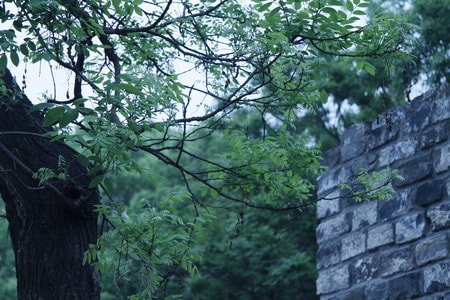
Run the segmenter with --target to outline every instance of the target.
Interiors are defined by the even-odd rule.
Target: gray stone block
[[[422,206],[426,206],[436,201],[442,200],[441,199],[443,195],[443,184],[442,180],[435,179],[424,183],[419,185],[417,188],[415,200],[417,204]]]
[[[379,264],[377,259],[373,256],[365,257],[358,259],[351,264],[350,268],[352,276],[351,275],[352,284],[358,284],[362,282],[366,282],[371,279],[375,277],[377,273]]]
[[[432,157],[430,152],[426,154],[416,158],[402,162],[398,167],[396,167],[404,178],[404,180],[395,184],[398,186],[403,186],[411,184],[430,176],[432,173]]]
[[[339,297],[339,300],[348,300],[363,299],[364,297],[364,289],[362,288],[355,288],[357,289],[353,289]]]
[[[317,242],[320,243],[337,237],[349,231],[351,226],[346,214],[341,214],[334,217],[327,219],[323,219],[321,223],[317,226],[316,232]]]
[[[411,299],[415,296],[421,295],[420,285],[421,287],[421,278],[419,272],[412,272],[414,273],[409,273],[401,276],[389,279],[388,283],[388,287],[389,295],[388,299]]]
[[[397,244],[408,242],[419,238],[423,236],[425,227],[425,219],[423,213],[414,213],[414,214],[406,216],[400,219],[395,225],[395,239]]]
[[[342,241],[338,240],[337,241],[325,243],[320,245],[319,246],[317,253],[317,268],[320,269],[329,267],[338,263],[341,261],[341,242]]]
[[[449,245],[447,237],[444,233],[436,236],[430,237],[423,240],[418,243],[415,248],[415,253],[416,263],[419,265],[423,265],[429,262],[438,260],[447,257],[449,253]]]
[[[396,273],[403,272],[411,270],[414,266],[414,262],[413,251],[411,247],[405,247],[399,249],[383,253],[380,256],[380,273],[383,277],[391,275]]]
[[[378,163],[379,167],[384,167],[392,164],[392,163],[401,159],[405,159],[410,157],[416,153],[418,148],[418,140],[414,137],[407,137],[400,141],[389,145],[382,149],[379,153],[379,158]]]
[[[316,215],[319,220],[337,213],[340,211],[340,190],[337,190],[325,196],[324,195],[324,199],[318,201],[317,204],[316,211]]]
[[[448,139],[450,128],[449,123],[442,123],[444,124],[439,124],[427,129],[423,132],[421,137],[420,144],[421,149],[427,149],[430,147],[443,142],[447,141]]]
[[[399,130],[398,126],[388,128],[388,127],[389,126],[385,125],[383,126],[379,126],[372,130],[370,135],[368,139],[368,146],[370,150],[372,150],[376,148],[384,145],[388,142],[397,138]],[[378,120],[378,122],[382,122],[385,120]]]
[[[450,292],[447,293],[443,295],[443,300],[450,300]]]
[[[423,272],[424,290],[425,293],[429,293],[433,292],[442,291],[450,288],[450,261],[446,260],[448,261],[426,267]]]
[[[376,223],[378,214],[377,213],[377,206],[378,202],[377,201],[373,201],[371,202],[358,204],[353,211],[352,216],[352,230],[357,230],[365,226],[372,225]]]
[[[325,294],[340,290],[345,289],[349,287],[349,278],[350,278],[348,265],[341,265],[339,266],[323,270],[319,273],[317,281],[317,295]]]
[[[410,106],[410,111],[406,118],[406,125],[404,128],[405,133],[410,134],[411,132],[415,132],[423,129],[428,126],[431,122],[432,109],[429,103],[424,102],[417,103],[417,102]]]
[[[366,236],[364,232],[355,232],[347,235],[342,238],[342,242],[341,255],[343,261],[356,256],[365,252],[366,250]]]
[[[326,194],[336,189],[337,185],[344,183],[348,183],[351,176],[350,172],[347,168],[337,167],[323,174],[319,177],[318,190],[317,194],[321,197]]]
[[[447,142],[447,143],[434,150],[434,169],[436,173],[441,173],[448,170],[450,166],[450,143]]]
[[[387,299],[388,295],[388,293],[387,282],[380,282],[382,283],[378,283],[370,284],[366,287],[364,295],[365,296],[364,300],[374,300]]]
[[[450,226],[450,202],[446,202],[441,204],[430,207],[427,210],[427,216],[431,221],[431,227],[432,231],[438,231],[442,229],[449,228]]]
[[[361,123],[352,126],[345,131],[342,137],[341,148],[341,157],[343,162],[347,161],[360,155],[364,153],[366,149],[367,142],[367,138],[368,124],[366,123]]]
[[[450,100],[449,96],[444,98],[436,99],[434,102],[434,112],[432,121],[435,123],[450,118]]]
[[[394,242],[394,236],[393,225],[389,223],[386,223],[370,229],[369,228],[367,235],[367,247],[369,250],[385,245],[389,244]]]
[[[404,214],[412,209],[413,202],[411,200],[413,196],[412,189],[407,188],[401,191],[398,191],[396,196],[392,200],[380,202],[379,205],[379,219],[384,222],[397,216]]]
[[[327,151],[323,154],[323,158],[321,162],[321,165],[326,167],[331,168],[335,166],[340,160],[340,147],[336,147]]]

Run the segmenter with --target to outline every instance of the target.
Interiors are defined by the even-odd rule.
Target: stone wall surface
[[[317,283],[317,293],[322,300],[347,299],[436,299],[450,300],[450,87],[442,87],[414,99],[409,105],[386,112],[370,123],[358,124],[345,131],[340,147],[326,153],[324,163],[330,169],[319,178],[318,197],[335,200],[319,200],[316,214],[319,222],[316,232],[318,246],[317,259],[318,276]],[[405,181],[395,183],[396,195],[393,200],[364,202],[358,203],[351,199],[340,197],[344,193],[336,187],[341,183],[352,182],[361,169],[379,170],[388,167],[398,169]]]

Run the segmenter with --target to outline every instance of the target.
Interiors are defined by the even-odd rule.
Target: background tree
[[[310,180],[320,171],[318,150],[311,143],[293,136],[292,122],[298,115],[298,105],[313,108],[317,100],[326,100],[325,86],[328,76],[321,55],[356,58],[376,58],[401,51],[406,26],[402,19],[396,18],[379,18],[366,25],[357,23],[369,3],[357,0],[347,1],[343,7],[341,1],[254,1],[246,6],[235,1],[169,2],[162,4],[156,1],[19,1],[5,0],[0,10],[0,20],[12,22],[10,30],[0,31],[1,44],[0,67],[5,70],[8,61],[17,66],[20,62],[19,52],[32,62],[46,61],[57,65],[73,75],[72,91],[68,91],[66,99],[59,99],[56,93],[47,97],[46,102],[31,106],[8,72],[4,71],[0,118],[2,170],[16,170],[3,173],[0,189],[6,208],[16,260],[19,297],[55,298],[56,294],[79,299],[95,299],[100,294],[91,264],[102,273],[115,269],[126,277],[140,282],[138,295],[144,298],[167,296],[170,281],[181,280],[197,269],[193,261],[199,260],[199,251],[192,245],[199,231],[213,220],[208,209],[212,207],[228,209],[240,213],[244,207],[271,210],[295,210],[313,204],[314,183]],[[142,174],[149,172],[134,160],[133,151],[143,152],[176,169],[188,192],[173,195],[156,203],[141,200],[138,213],[108,196],[113,187],[111,179],[125,170]],[[263,122],[262,135],[251,137],[246,130],[234,130],[226,123],[239,110],[258,112]],[[198,141],[209,138],[213,132],[218,132],[227,145],[212,157],[206,157],[195,150]],[[190,199],[189,216],[184,218],[170,203]],[[95,245],[97,212],[104,216],[101,226],[103,234]],[[26,240],[22,236],[31,221],[41,225]],[[183,76],[189,69],[199,74],[201,80],[190,82]],[[104,200],[94,211],[99,186],[104,190]],[[44,243],[42,251],[27,251],[29,247],[35,249],[50,236],[57,242]],[[360,67],[373,74],[372,66],[361,61]],[[52,269],[56,268],[55,258],[59,259],[57,282]],[[67,268],[81,275],[78,279],[70,276]],[[29,143],[40,145],[31,154]],[[42,269],[35,261],[49,262]],[[36,276],[38,270],[45,270],[45,276]],[[16,38],[16,32],[21,32],[23,39]],[[130,274],[137,265],[139,273]],[[203,109],[192,112],[196,105]],[[90,250],[82,257],[90,242]]]
[[[407,52],[411,54],[411,60],[405,60],[387,55],[382,60],[368,59],[364,60],[376,68],[375,75],[360,70],[361,66],[356,59],[344,60],[338,60],[334,57],[324,57],[331,80],[325,89],[329,95],[329,101],[326,106],[319,103],[315,112],[307,112],[298,122],[298,130],[312,135],[316,141],[322,144],[322,149],[326,149],[336,146],[344,129],[355,123],[373,119],[388,109],[397,106],[405,104],[415,96],[424,92],[428,89],[440,84],[448,83],[449,75],[448,63],[449,59],[448,23],[444,17],[450,13],[450,3],[444,0],[432,1],[422,0],[402,1],[380,0],[372,0],[367,12],[368,22],[376,21],[380,14],[393,16],[398,15],[404,16],[411,25],[409,35],[415,39],[405,39],[404,47]]]

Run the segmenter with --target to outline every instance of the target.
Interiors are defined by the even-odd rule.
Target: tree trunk
[[[4,201],[15,258],[18,295],[19,299],[99,299],[100,293],[98,275],[91,266],[82,265],[83,254],[91,243],[95,243],[97,238],[97,215],[94,211],[94,205],[98,203],[98,191],[87,189],[90,179],[86,169],[76,161],[76,152],[61,142],[52,142],[47,138],[40,136],[47,131],[42,126],[42,114],[37,112],[29,113],[32,104],[16,85],[9,71],[6,70],[0,81],[0,194]],[[62,179],[54,178],[40,184],[39,179],[33,179],[33,174],[41,167],[49,168],[57,173],[66,171],[67,176]]]

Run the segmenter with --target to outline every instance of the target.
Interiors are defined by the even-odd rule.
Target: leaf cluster
[[[328,98],[326,88],[330,76],[324,57],[357,59],[356,69],[373,74],[375,64],[365,60],[401,53],[406,24],[402,18],[373,18],[370,23],[361,24],[368,1],[352,0],[342,1],[332,0],[278,1],[254,0],[246,4],[233,0],[176,1],[60,0],[41,1],[37,0],[24,1],[6,0],[0,10],[0,18],[5,22],[11,22],[11,30],[0,31],[0,67],[5,68],[10,60],[15,66],[21,62],[21,54],[28,63],[47,62],[69,72],[72,91],[67,91],[65,100],[58,98],[56,92],[34,108],[45,113],[43,125],[50,128],[47,138],[68,144],[78,151],[77,160],[89,170],[92,179],[89,188],[102,188],[105,195],[103,205],[97,208],[106,218],[108,229],[86,254],[84,263],[93,263],[98,270],[105,272],[113,270],[125,280],[132,278],[131,272],[138,272],[141,284],[136,296],[147,298],[162,296],[169,280],[182,278],[196,270],[193,262],[200,258],[191,246],[193,234],[203,222],[209,221],[208,208],[232,209],[250,207],[271,210],[296,210],[314,203],[315,176],[321,171],[319,149],[313,141],[295,136],[295,123],[302,107],[312,109]],[[190,201],[189,218],[185,219],[174,206],[144,201],[133,210],[117,203],[111,193],[114,189],[114,177],[129,171],[138,177],[148,175],[154,180],[158,177],[159,167],[147,171],[134,154],[146,155],[171,168],[186,189],[180,195],[169,197],[169,203]],[[249,135],[245,128],[237,129],[228,122],[239,116],[239,112],[257,114],[262,120],[262,134]],[[293,267],[286,261],[280,267],[268,271],[272,277]],[[222,139],[216,148],[207,144],[214,138]],[[299,256],[293,258],[300,264],[308,259]],[[40,172],[45,180],[55,174]],[[18,40],[19,33],[26,37]]]

